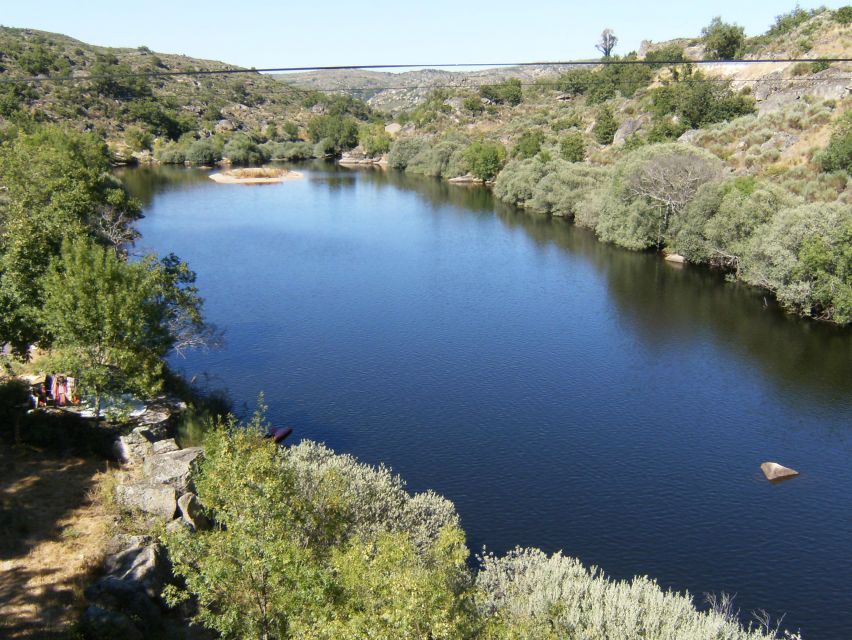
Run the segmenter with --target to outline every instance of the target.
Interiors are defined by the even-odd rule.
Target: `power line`
[[[787,58],[777,59],[677,60],[584,60],[544,62],[496,63],[399,64],[353,65],[290,67],[218,69],[203,69],[172,71],[150,71],[115,74],[48,76],[27,76],[15,78],[8,77],[0,79],[0,84],[20,83],[69,82],[126,78],[227,75],[248,74],[292,73],[316,71],[372,70],[387,69],[422,69],[484,68],[532,67],[537,66],[565,66],[660,65],[754,64],[814,62],[829,63],[837,63],[852,62],[852,58]]]
[[[357,93],[379,92],[395,90],[456,89],[466,89],[477,90],[493,84],[488,82],[474,83],[436,84],[360,87],[345,87],[323,88],[303,87],[281,80],[282,87],[286,87],[286,90],[278,90],[258,89],[257,92],[265,96],[296,96],[299,92],[306,93],[314,92],[319,93]],[[794,76],[786,79],[762,78],[741,79],[723,78],[689,78],[688,82],[713,83],[725,84],[732,83],[786,83],[813,84],[824,82],[825,78]],[[643,79],[629,79],[627,80],[588,80],[583,82],[583,86],[593,86],[610,85],[617,90],[624,87],[634,86],[638,88],[651,85]],[[558,88],[564,85],[562,81],[550,81],[539,80],[518,83],[523,87]],[[142,99],[149,96],[124,95],[110,97],[114,101],[127,102]],[[832,80],[852,80],[852,75],[836,75],[831,77]]]

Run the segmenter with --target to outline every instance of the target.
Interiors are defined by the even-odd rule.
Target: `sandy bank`
[[[270,169],[263,168],[259,169],[235,169],[212,174],[208,177],[218,183],[229,184],[267,184],[284,182],[304,178],[302,173],[278,169]]]

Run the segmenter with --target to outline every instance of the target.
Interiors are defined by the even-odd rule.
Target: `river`
[[[275,425],[293,425],[296,437],[315,439],[369,462],[389,464],[416,491],[432,489],[456,502],[472,550],[502,552],[517,545],[563,551],[620,579],[643,573],[676,590],[688,590],[701,603],[704,592],[734,592],[740,610],[765,609],[809,640],[850,638],[852,627],[852,332],[787,316],[763,292],[731,283],[715,272],[666,264],[657,255],[628,252],[599,243],[592,234],[562,221],[530,215],[494,201],[489,191],[391,172],[343,169],[319,163],[301,167],[305,180],[263,186],[217,185],[201,169],[132,169],[121,174],[145,208],[138,248],[179,255],[195,268],[209,319],[225,330],[225,348],[173,360],[174,367],[212,388],[227,388],[238,410],[249,411],[262,390]],[[776,486],[764,480],[758,466],[769,459],[800,470],[802,476]]]

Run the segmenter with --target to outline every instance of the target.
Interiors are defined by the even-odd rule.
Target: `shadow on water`
[[[799,318],[784,312],[769,293],[746,285],[729,282],[721,273],[700,267],[671,265],[653,253],[640,253],[624,250],[599,242],[593,233],[563,220],[534,215],[497,202],[495,209],[499,218],[508,226],[523,227],[528,235],[541,245],[553,244],[589,262],[607,279],[609,295],[621,312],[620,316],[651,345],[660,345],[697,332],[708,332],[732,353],[745,354],[767,377],[785,388],[802,386],[829,398],[840,399],[848,395],[852,378],[852,335],[849,330],[819,322]]]

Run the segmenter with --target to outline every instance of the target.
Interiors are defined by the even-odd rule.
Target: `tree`
[[[512,150],[512,157],[524,159],[525,158],[530,158],[538,154],[544,141],[544,133],[539,129],[534,130],[529,130],[522,133]]]
[[[601,33],[599,42],[595,45],[598,50],[601,51],[605,58],[609,58],[619,39],[615,35],[612,29],[607,28]]]
[[[58,255],[64,239],[92,236],[112,246],[119,253],[136,235],[130,224],[139,217],[139,205],[127,193],[120,182],[109,173],[109,156],[105,144],[92,134],[74,132],[57,127],[41,127],[31,133],[22,134],[4,143],[0,151],[0,185],[4,190],[4,200],[0,205],[0,303],[3,311],[0,315],[0,342],[9,342],[20,353],[25,353],[27,347],[43,337],[37,313],[42,304],[42,293],[38,285],[52,258]]]
[[[105,393],[130,391],[146,394],[156,392],[162,385],[163,357],[179,344],[187,344],[192,328],[202,329],[201,300],[191,286],[183,287],[195,278],[185,265],[172,255],[161,263],[150,257],[140,262],[129,263],[117,257],[115,253],[87,238],[64,241],[60,254],[41,282],[44,292],[44,305],[39,315],[53,346],[55,368],[72,373],[80,380],[80,390],[94,394],[96,415],[100,414],[101,399]]]
[[[616,132],[618,128],[618,124],[614,117],[611,109],[607,106],[602,106],[598,111],[592,132],[597,142],[603,145],[607,145],[612,143]]]
[[[358,122],[352,117],[340,115],[323,115],[314,117],[309,121],[307,129],[312,142],[317,143],[324,141],[326,150],[335,155],[345,150],[351,149],[358,144]]]
[[[506,151],[502,144],[491,142],[482,141],[473,143],[464,151],[464,157],[469,171],[478,178],[485,181],[493,179],[498,173],[504,164],[506,159]]]
[[[516,78],[510,78],[503,82],[495,84],[487,84],[480,87],[480,96],[497,104],[507,104],[515,106],[521,103],[523,98],[521,81]]]
[[[358,135],[359,143],[364,149],[368,156],[373,157],[382,155],[390,150],[392,140],[390,136],[385,130],[384,126],[380,122],[375,124],[363,125],[359,128]]]
[[[585,158],[586,151],[585,144],[582,134],[574,132],[566,135],[560,142],[560,154],[563,159],[570,162],[582,162]]]
[[[472,604],[472,579],[466,565],[468,553],[452,504],[432,494],[411,497],[403,488],[403,482],[384,467],[374,469],[309,441],[284,451],[262,435],[268,428],[262,406],[246,426],[231,418],[216,425],[205,440],[205,454],[194,480],[198,496],[216,525],[208,532],[177,531],[165,537],[176,574],[184,578],[185,589],[169,587],[164,595],[173,604],[193,594],[200,604],[195,620],[229,638],[359,638],[427,640],[431,638],[461,639],[473,636],[475,617]]]
[[[602,240],[612,242],[631,249],[661,248],[668,237],[670,227],[683,213],[702,185],[719,179],[721,175],[721,162],[709,153],[680,144],[664,144],[638,148],[619,163],[609,191],[606,205],[602,211],[596,229]]]
[[[702,29],[702,37],[704,41],[706,51],[705,58],[710,59],[735,59],[740,52],[745,41],[745,35],[744,28],[738,25],[721,22],[721,17],[717,16],[713,18],[710,24]]]

